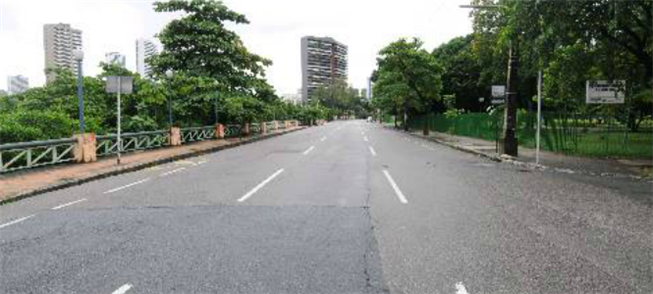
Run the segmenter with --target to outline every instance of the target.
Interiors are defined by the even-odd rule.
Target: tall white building
[[[157,53],[157,49],[155,43],[146,39],[142,38],[137,40],[136,41],[136,70],[141,76],[146,78],[150,78],[152,74],[152,70],[150,65],[148,64],[147,59]]]
[[[302,79],[302,98],[303,102],[307,102],[311,100],[314,92],[318,88],[331,85],[337,79],[347,80],[348,62],[347,60],[348,50],[347,46],[329,37],[316,37],[308,36],[301,39]]]
[[[71,27],[70,24],[58,23],[60,24],[48,24],[44,25],[44,41],[45,63],[45,68],[69,68],[73,73],[77,74],[77,63],[74,58],[73,51],[77,49],[82,50],[82,31]],[[51,82],[55,77],[52,73],[46,76],[47,82]]]
[[[7,90],[8,94],[12,95],[13,94],[19,94],[25,92],[29,87],[29,80],[28,78],[21,75],[17,75],[15,76],[8,76],[7,79]]]
[[[105,54],[105,61],[107,64],[111,64],[120,66],[124,68],[126,65],[126,57],[118,52],[110,52]]]

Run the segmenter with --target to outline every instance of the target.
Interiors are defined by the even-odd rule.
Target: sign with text
[[[492,101],[491,99],[492,104],[501,104],[505,103],[505,86],[501,85],[495,85],[493,86],[492,87]]]
[[[625,99],[626,80],[616,80],[612,81],[602,80],[597,80],[595,81],[587,81],[586,92],[586,104],[624,104]]]
[[[106,93],[116,93],[120,92],[122,94],[128,94],[132,93],[133,87],[133,77],[129,76],[108,76],[106,83]]]

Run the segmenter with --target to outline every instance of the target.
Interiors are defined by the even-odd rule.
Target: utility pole
[[[500,140],[500,153],[514,156],[518,156],[518,142],[516,137],[517,111],[517,107],[518,95],[517,90],[518,78],[517,74],[518,70],[518,55],[517,51],[516,40],[510,42],[508,67],[507,86],[504,118],[503,131]]]
[[[517,113],[517,107],[518,95],[517,91],[518,81],[518,36],[515,36],[510,43],[509,54],[508,68],[507,83],[503,130],[499,140],[499,151],[503,154],[514,156],[518,156],[518,142],[516,137]],[[481,9],[505,9],[508,7],[501,5],[460,5],[460,8]]]

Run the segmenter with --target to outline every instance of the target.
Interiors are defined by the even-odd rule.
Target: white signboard
[[[505,98],[505,86],[501,85],[494,85],[496,86],[492,86],[492,97],[495,98]]]
[[[612,81],[602,80],[597,80],[595,81],[587,81],[586,92],[586,104],[623,104],[625,100],[625,96],[626,80],[616,80]]]
[[[494,85],[496,86],[492,86],[492,97],[491,102],[493,105],[506,103],[505,102],[505,86],[501,85]]]

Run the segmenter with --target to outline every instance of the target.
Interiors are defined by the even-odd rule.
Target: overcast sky
[[[461,4],[468,4],[469,0],[225,0],[224,3],[232,9],[247,16],[252,24],[234,27],[251,51],[272,60],[274,64],[267,70],[268,79],[280,94],[295,93],[301,87],[300,38],[307,35],[332,37],[349,46],[349,82],[358,88],[366,87],[366,80],[375,66],[376,53],[384,46],[401,37],[418,37],[425,41],[429,50],[453,38],[471,32],[471,24],[466,10],[457,7]],[[52,23],[69,23],[75,28],[82,30],[85,55],[84,71],[86,75],[95,75],[99,73],[98,63],[103,61],[105,52],[117,51],[126,55],[128,68],[135,71],[135,39],[142,37],[151,38],[164,27],[167,22],[178,16],[170,13],[154,13],[151,0],[0,0],[0,89],[6,89],[6,76],[21,74],[30,78],[30,86],[41,86],[44,82],[43,24]]]

